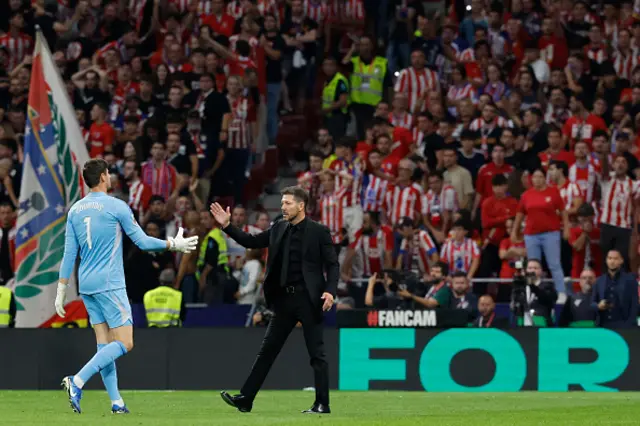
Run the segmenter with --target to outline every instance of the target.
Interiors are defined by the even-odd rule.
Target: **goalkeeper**
[[[83,385],[95,374],[100,372],[111,402],[112,413],[121,414],[129,412],[118,391],[115,361],[133,349],[133,330],[130,304],[126,293],[122,249],[122,231],[126,233],[134,243],[143,250],[153,251],[168,250],[188,253],[196,248],[198,236],[183,238],[183,228],[179,229],[176,237],[162,240],[147,236],[138,225],[127,203],[106,194],[111,182],[107,163],[101,159],[93,159],[84,164],[83,179],[92,192],[71,207],[67,218],[65,246],[55,304],[56,311],[61,317],[65,316],[64,304],[68,281],[73,270],[78,252],[80,256],[79,277],[79,291],[88,312],[91,323],[95,331],[97,343],[97,353],[76,375],[65,377],[62,384],[68,394],[70,405],[74,412],[81,413],[80,403]]]

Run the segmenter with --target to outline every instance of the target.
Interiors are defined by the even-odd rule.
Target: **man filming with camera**
[[[447,284],[448,264],[439,261],[432,265],[429,272],[429,280],[422,283],[424,287],[418,285],[417,289],[405,288],[399,288],[397,295],[409,301],[414,302],[417,308],[421,308],[434,309],[439,307],[444,308],[450,307],[452,300],[452,293],[450,288]],[[425,293],[422,290],[428,288]],[[416,291],[419,288],[420,292]],[[424,296],[418,294],[425,294]]]
[[[530,259],[527,261],[526,272],[522,271],[522,262],[516,262],[516,267],[517,271],[513,281],[513,287],[511,303],[510,307],[516,319],[517,326],[526,326],[544,327],[553,325],[552,314],[558,295],[553,283],[543,281],[543,271],[541,262],[537,259]]]
[[[392,270],[383,270],[382,274],[374,273],[369,279],[367,289],[365,295],[365,306],[377,309],[404,310],[413,309],[413,302],[403,297],[399,294],[400,290],[400,285],[404,290],[404,284],[399,283],[401,279],[398,271]]]

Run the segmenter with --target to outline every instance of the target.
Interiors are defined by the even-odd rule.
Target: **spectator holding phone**
[[[607,252],[606,263],[606,273],[597,279],[593,289],[591,304],[593,308],[597,310],[596,317],[596,325],[608,328],[627,328],[636,326],[638,310],[638,285],[632,274],[626,272],[621,268],[624,264],[624,257],[618,249],[612,249]]]

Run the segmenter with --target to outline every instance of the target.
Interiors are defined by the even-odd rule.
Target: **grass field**
[[[105,392],[93,391],[85,392],[82,404],[83,414],[71,413],[64,391],[0,391],[0,425],[37,425],[41,426],[70,425],[221,425],[229,426],[274,425],[434,425],[438,426],[513,425],[640,425],[640,393],[577,393],[444,394],[413,392],[332,392],[331,415],[302,415],[299,411],[310,407],[314,393],[299,391],[266,391],[259,394],[252,413],[240,413],[225,404],[216,392],[196,392],[134,391],[124,392],[123,396],[132,414],[112,416]]]

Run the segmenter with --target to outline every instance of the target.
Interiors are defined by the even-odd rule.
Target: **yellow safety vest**
[[[144,293],[144,303],[147,321],[149,327],[177,327],[181,325],[180,319],[180,315],[182,303],[182,292],[166,286],[162,286]]]
[[[385,75],[387,71],[387,59],[382,57],[376,56],[368,66],[358,57],[352,58],[351,61],[353,65],[353,71],[350,77],[350,102],[370,105],[376,107],[382,100]]]
[[[226,270],[229,261],[228,256],[227,242],[222,232],[219,228],[214,228],[206,235],[201,244],[199,255],[196,266],[196,278],[200,280],[200,275],[205,265],[206,249],[207,251],[208,242],[210,238],[214,239],[217,242],[219,254],[218,259],[218,266],[222,265]]]
[[[334,76],[330,81],[326,82],[323,90],[322,99],[322,109],[329,108],[336,99],[336,92],[339,82],[344,82],[348,92],[349,88],[349,84],[345,76],[338,72]],[[347,105],[340,109],[340,111],[345,114],[348,112]],[[330,110],[326,115],[330,117],[333,114]]]
[[[9,314],[11,302],[13,295],[12,291],[10,289],[0,285],[0,328],[8,328],[11,321],[10,312]]]
[[[326,169],[330,167],[334,160],[335,161],[337,158],[338,157],[334,154],[332,154],[327,157],[327,158],[323,160],[323,169]]]

